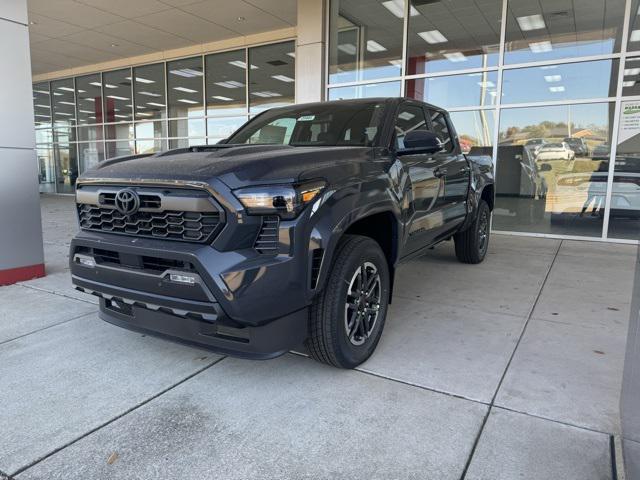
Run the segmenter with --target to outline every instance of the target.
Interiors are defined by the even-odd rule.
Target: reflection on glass
[[[623,74],[622,92],[622,96],[636,96],[640,95],[640,56],[635,58],[627,58]]]
[[[596,61],[513,69],[505,70],[503,74],[502,103],[517,103],[547,101],[615,97],[618,73],[618,60]]]
[[[67,143],[76,141],[76,130],[74,127],[64,124],[64,122],[56,123],[52,132],[53,143]]]
[[[203,99],[203,75],[202,56],[172,61],[166,64],[167,70],[168,114],[170,118],[179,118],[204,116]]]
[[[103,73],[104,101],[104,114],[105,122],[122,122],[131,121],[133,113],[132,111],[131,70],[128,68],[124,69]]]
[[[130,155],[135,152],[134,141],[124,140],[119,141],[109,141],[105,142],[105,156],[107,159],[122,156]]]
[[[105,159],[104,152],[103,142],[99,141],[97,142],[93,142],[79,143],[77,144],[79,163],[80,174],[84,173],[87,170],[96,167],[99,163]]]
[[[608,236],[614,238],[621,238],[637,240],[640,235],[640,101],[628,101],[621,104],[617,149],[615,162],[611,196]]]
[[[123,123],[121,124],[108,124],[104,126],[106,140],[129,140],[134,138],[134,133],[133,124],[129,123]]]
[[[185,148],[191,146],[197,146],[206,144],[206,140],[203,138],[180,138],[176,139],[168,139],[169,145],[169,149],[180,148]]]
[[[532,2],[528,0],[509,0],[507,16],[505,54],[505,63],[509,64],[541,61],[573,57],[609,54],[619,51],[624,14],[624,0],[604,0],[596,2],[589,0],[574,0],[570,2]]]
[[[432,2],[421,0],[411,0],[407,54],[407,70],[409,74],[449,71],[494,66],[498,65],[502,0],[486,0],[482,2],[470,2],[466,0],[452,0],[445,2]]]
[[[56,193],[73,193],[75,188],[75,184],[78,177],[78,160],[75,144],[57,144],[52,147],[55,161],[56,179]]]
[[[78,141],[101,141],[103,137],[102,125],[96,125],[94,126],[78,126],[77,131]]]
[[[369,84],[358,86],[333,88],[329,90],[329,100],[335,100],[361,98],[388,97],[395,97],[400,96],[401,87],[400,82],[387,82],[385,83]]]
[[[135,125],[135,139],[143,139],[164,138],[167,136],[166,123],[163,121],[156,121],[152,122],[137,122]]]
[[[493,223],[495,229],[499,230],[565,234],[600,237],[604,215],[612,119],[614,103],[589,104],[503,109],[501,113],[496,178],[496,206]]]
[[[452,122],[456,130],[463,153],[480,154],[493,156],[493,140],[495,120],[495,110],[478,110],[474,111],[450,112]]]
[[[55,171],[53,153],[52,148],[48,147],[38,147],[36,150],[38,165],[38,175],[40,192],[47,193],[55,193]]]
[[[48,82],[38,83],[33,85],[34,122],[36,127],[51,127],[51,111],[49,86]]]
[[[148,139],[146,140],[136,140],[136,153],[139,154],[152,153],[162,151],[167,149],[167,139]]]
[[[38,144],[42,144],[51,143],[53,140],[52,133],[52,129],[50,128],[38,128],[35,130],[36,142]]]
[[[74,79],[65,79],[51,82],[52,104],[53,123],[60,125],[75,125],[75,98]]]
[[[245,49],[241,50],[209,55],[205,57],[207,115],[234,115],[246,113],[246,67]]]
[[[460,75],[412,79],[407,81],[405,96],[423,101],[444,108],[471,106],[484,106],[496,104],[497,90],[497,71]]]
[[[80,77],[76,77],[76,92],[77,116],[79,124],[95,124],[103,122],[102,113],[102,99],[101,74],[93,74]]]
[[[155,64],[133,68],[134,81],[133,84],[134,92],[135,120],[148,120],[165,118],[166,105],[165,98],[164,64]]]
[[[636,14],[640,11],[640,0],[632,0],[631,4],[630,27],[629,25],[628,42],[627,49],[629,52],[636,51],[640,51],[640,15]]]
[[[404,0],[394,0],[370,2],[363,2],[359,0],[333,0],[331,4],[329,54],[329,83],[336,83],[385,78],[399,76],[401,72],[404,5]]]
[[[207,129],[208,143],[211,144],[217,143],[221,140],[227,138],[248,120],[246,117],[229,117],[225,118],[207,118]]]
[[[255,113],[270,108],[293,104],[295,95],[295,57],[290,55],[295,49],[294,41],[262,46],[249,49],[249,103],[251,111]],[[246,64],[237,64],[236,68],[242,71],[246,70]]]
[[[205,137],[205,120],[202,118],[190,119],[172,120],[169,121],[169,137]]]

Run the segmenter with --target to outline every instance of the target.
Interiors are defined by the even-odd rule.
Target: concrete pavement
[[[375,355],[356,371],[338,371],[293,354],[262,363],[221,357],[209,352],[122,330],[97,320],[95,300],[72,289],[66,264],[66,248],[75,228],[71,198],[42,197],[47,277],[0,290],[0,473],[19,479],[158,478],[307,478],[550,479],[611,479],[610,436],[619,432],[618,405],[635,246],[493,235],[487,260],[480,267],[458,264],[448,243],[399,268],[385,332]]]

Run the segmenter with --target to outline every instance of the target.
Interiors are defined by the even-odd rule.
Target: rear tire
[[[478,205],[476,217],[471,225],[465,230],[454,235],[455,248],[456,256],[461,263],[477,264],[483,261],[486,255],[488,247],[490,234],[490,217],[491,213],[488,205],[484,200],[480,200]]]
[[[336,249],[327,281],[323,289],[316,298],[310,310],[310,321],[309,336],[305,343],[313,359],[340,368],[354,368],[369,358],[378,344],[385,322],[389,299],[390,277],[387,260],[378,243],[367,237],[355,235],[345,235],[340,241]]]

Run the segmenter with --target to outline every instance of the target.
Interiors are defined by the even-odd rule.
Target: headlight
[[[297,185],[274,185],[251,187],[235,190],[233,193],[244,206],[248,214],[257,215],[278,214],[281,218],[288,219],[295,218],[305,206],[316,198],[322,191],[325,187],[326,183],[322,181],[316,181]]]

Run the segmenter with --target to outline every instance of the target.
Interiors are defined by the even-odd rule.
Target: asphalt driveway
[[[97,319],[95,298],[72,290],[66,263],[68,243],[76,227],[71,198],[44,196],[42,203],[48,277],[0,289],[0,475],[24,479],[132,479],[136,478],[225,479],[515,479],[612,479],[611,439],[619,430],[618,405],[636,246],[493,235],[488,259],[478,267],[456,262],[451,245],[443,245],[399,269],[387,325],[376,354],[356,371],[342,371],[317,364],[299,352],[262,362],[234,359],[114,327]]]

